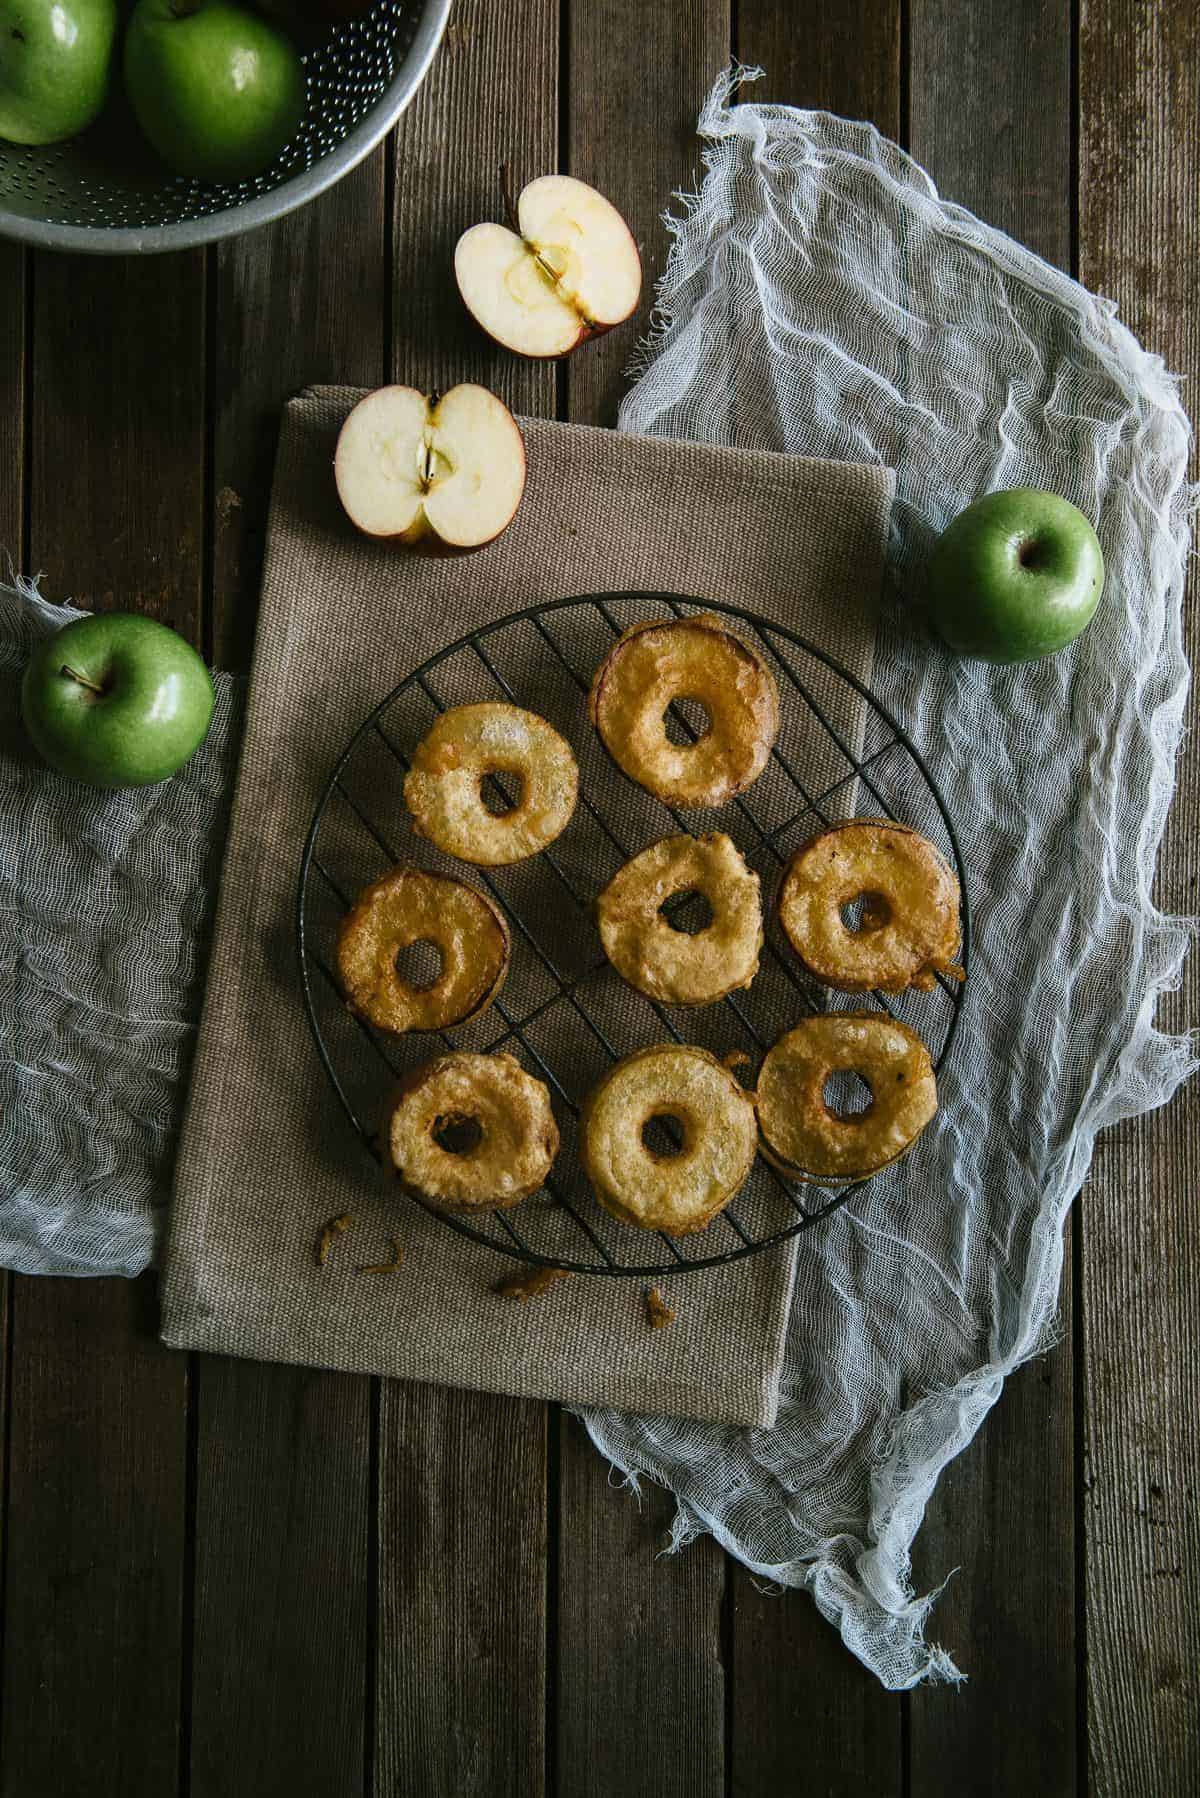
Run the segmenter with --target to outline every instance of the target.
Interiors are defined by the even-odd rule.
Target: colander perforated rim
[[[0,207],[0,236],[28,243],[36,248],[106,255],[139,255],[194,248],[248,231],[280,218],[311,201],[355,167],[376,147],[411,101],[427,73],[447,26],[452,0],[424,0],[409,50],[382,95],[338,143],[307,167],[281,182],[277,187],[201,217],[147,226],[98,226],[55,223],[37,219]]]

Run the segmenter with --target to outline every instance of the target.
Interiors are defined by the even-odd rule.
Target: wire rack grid
[[[525,1262],[596,1274],[657,1277],[723,1264],[782,1243],[829,1217],[866,1185],[796,1187],[760,1158],[749,1184],[701,1236],[678,1239],[620,1224],[594,1202],[578,1164],[574,1143],[586,1092],[610,1063],[647,1042],[702,1042],[719,1053],[737,1050],[750,1068],[797,1017],[828,1009],[829,995],[810,981],[768,917],[760,972],[752,986],[698,1012],[666,1006],[627,989],[602,955],[592,918],[593,899],[620,865],[662,834],[719,828],[731,835],[770,893],[789,857],[810,835],[860,809],[911,824],[936,840],[956,868],[962,894],[962,966],[969,971],[970,923],[966,872],[954,824],[931,772],[902,726],[855,675],[793,631],[733,606],[657,593],[612,593],[533,604],[451,642],[395,686],[358,728],[336,761],[318,801],[301,857],[295,932],[303,998],[320,1061],[353,1127],[376,1160],[387,1098],[406,1070],[427,1058],[433,1044],[514,1052],[549,1087],[563,1135],[563,1148],[542,1192],[515,1209],[467,1216],[416,1203],[465,1236]],[[581,766],[579,806],[567,832],[543,854],[513,867],[467,871],[501,906],[512,927],[515,960],[504,989],[483,1017],[455,1031],[395,1039],[363,1022],[344,1005],[334,967],[336,927],[359,889],[398,861],[463,871],[409,833],[400,793],[411,753],[441,710],[490,697],[544,714],[571,742]],[[784,722],[767,770],[757,783],[719,812],[684,815],[632,787],[601,752],[585,713],[592,672],[614,639],[633,623],[700,612],[722,613],[753,642],[776,674]],[[958,1028],[967,985],[941,976],[931,993],[836,995],[839,1009],[860,1005],[903,1018],[922,1034],[941,1072]],[[671,710],[670,735],[693,741],[703,726],[686,703]]]

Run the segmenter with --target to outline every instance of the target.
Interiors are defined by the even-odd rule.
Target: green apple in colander
[[[44,145],[72,137],[89,125],[101,110],[107,97],[117,23],[116,0],[0,0],[0,137],[23,145]]]
[[[127,28],[124,57],[125,86],[140,126],[160,158],[179,175],[220,183],[246,181],[267,169],[298,131],[305,107],[305,76],[298,52],[280,28],[229,0],[139,0]]]

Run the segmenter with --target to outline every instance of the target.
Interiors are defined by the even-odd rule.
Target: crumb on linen
[[[316,1242],[314,1252],[317,1267],[324,1267],[335,1238],[346,1229],[352,1220],[352,1214],[346,1213],[331,1217],[322,1227]]]
[[[398,1239],[390,1238],[390,1258],[386,1261],[357,1266],[355,1271],[360,1274],[390,1274],[398,1271],[403,1265],[403,1251]]]
[[[652,1329],[664,1328],[675,1321],[675,1311],[667,1304],[659,1287],[654,1286],[647,1289],[644,1296],[649,1324]]]
[[[522,1303],[544,1293],[558,1281],[571,1277],[570,1270],[557,1267],[536,1267],[528,1271],[508,1276],[497,1283],[492,1290],[499,1295]]]

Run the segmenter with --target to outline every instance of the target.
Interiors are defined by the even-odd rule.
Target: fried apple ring
[[[620,1220],[677,1237],[703,1230],[741,1188],[753,1164],[757,1144],[754,1103],[725,1066],[700,1047],[666,1044],[644,1048],[615,1063],[589,1097],[583,1119],[580,1156],[598,1202]],[[660,1154],[646,1145],[642,1130],[655,1117],[675,1119],[683,1135],[678,1154]]]
[[[764,1059],[758,1079],[756,1099],[764,1155],[791,1179],[834,1183],[861,1179],[893,1163],[908,1151],[937,1110],[936,1082],[928,1051],[918,1035],[906,1025],[875,1012],[824,1013],[807,1019],[780,1038]],[[844,1115],[828,1107],[824,1090],[827,1079],[837,1072],[853,1072],[870,1087],[871,1101],[864,1111]]]
[[[623,633],[595,673],[589,696],[589,715],[614,761],[628,776],[664,802],[690,809],[722,806],[757,779],[764,768],[779,730],[779,701],[776,683],[764,658],[714,614],[700,614],[692,617],[640,624]],[[674,703],[689,699],[704,706],[709,726],[693,743],[675,744],[666,735],[666,713]]]
[[[619,974],[631,985],[663,1003],[695,1006],[715,1002],[730,992],[749,986],[755,975],[763,938],[758,881],[727,834],[715,833],[699,837],[680,835],[662,839],[624,864],[596,901],[598,926],[605,953]],[[689,890],[703,895],[712,911],[711,923],[693,934],[673,926],[663,907]]]
[[[441,714],[414,754],[403,790],[414,830],[448,854],[477,865],[508,865],[540,852],[562,833],[575,810],[578,788],[578,767],[569,745],[544,718],[516,706],[495,702],[462,705]],[[520,787],[514,806],[505,812],[493,812],[484,799],[483,784],[489,776],[507,776]]]
[[[452,1052],[430,1061],[406,1077],[388,1121],[387,1136],[392,1164],[406,1189],[446,1211],[509,1208],[542,1187],[560,1146],[547,1086],[526,1072],[511,1055]]]
[[[510,931],[503,913],[489,898],[463,881],[403,865],[395,867],[361,893],[341,925],[335,950],[339,974],[350,1008],[372,1024],[397,1034],[445,1029],[479,1015],[496,996],[503,984],[510,956]],[[402,977],[397,968],[398,955],[415,943],[430,943],[440,955],[440,971],[430,983],[418,986]]]
[[[778,916],[785,936],[810,973],[824,985],[846,991],[880,990],[897,994],[910,986],[929,991],[938,972],[963,977],[955,962],[961,944],[960,889],[956,875],[932,843],[908,826],[881,819],[861,819],[827,829],[800,848],[787,864],[778,894]],[[861,921],[856,929],[844,921],[843,909],[861,901]]]

